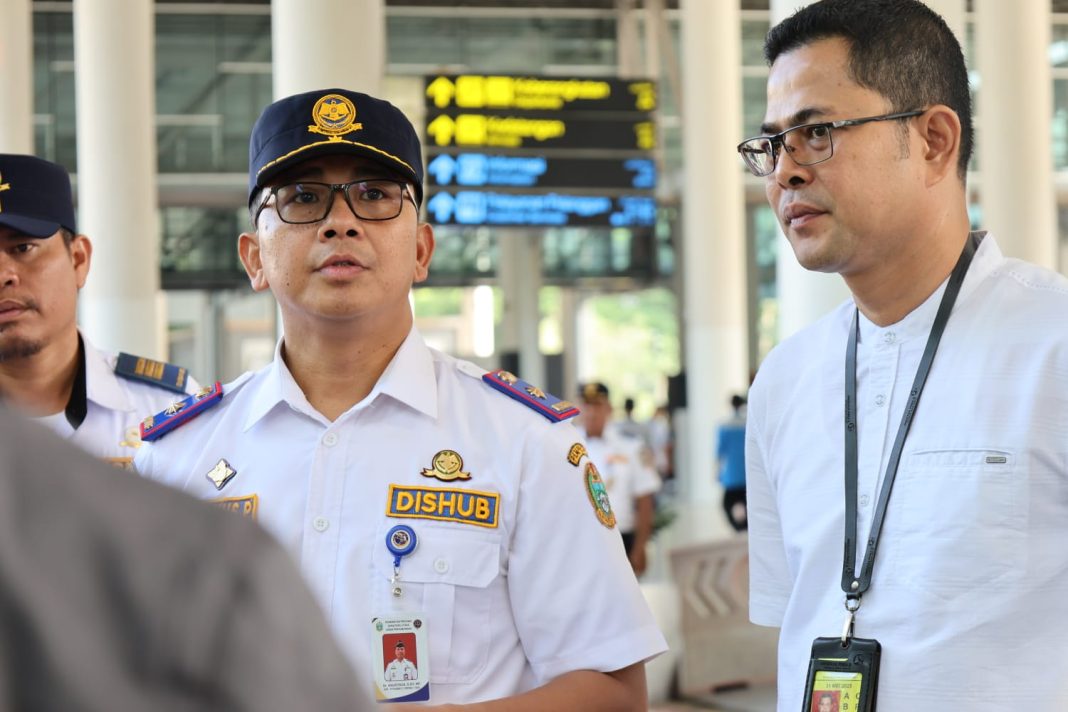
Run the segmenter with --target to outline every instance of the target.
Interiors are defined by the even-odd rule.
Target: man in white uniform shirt
[[[611,421],[612,407],[607,386],[599,382],[591,382],[582,386],[580,393],[583,405],[580,423],[584,430],[591,460],[599,470],[616,516],[616,525],[621,534],[627,556],[636,575],[641,575],[647,567],[646,548],[652,533],[655,510],[655,495],[660,489],[660,478],[651,465],[652,456],[643,441],[624,434],[617,424]]]
[[[426,277],[434,245],[433,228],[417,219],[423,193],[421,148],[412,124],[390,103],[344,89],[328,89],[285,98],[267,107],[251,132],[249,201],[254,230],[239,236],[239,252],[255,290],[270,289],[279,302],[285,330],[272,363],[256,373],[247,373],[204,400],[191,399],[176,413],[160,413],[144,425],[146,440],[185,423],[138,453],[136,469],[150,477],[257,518],[294,553],[342,643],[367,680],[376,674],[372,651],[383,649],[382,624],[403,624],[427,637],[419,650],[419,673],[428,677],[431,704],[483,702],[478,710],[639,710],[645,706],[644,662],[666,648],[624,558],[612,512],[576,428],[564,421],[578,410],[504,371],[485,371],[429,348],[413,325],[408,290]]]
[[[388,664],[385,673],[385,680],[392,681],[415,680],[418,678],[418,672],[414,664],[406,658],[406,647],[404,641],[398,641],[394,649],[395,659]]]
[[[780,627],[778,681],[780,711],[807,705],[820,690],[820,662],[807,674],[816,637],[864,646],[871,661],[871,639],[882,645],[877,690],[879,712],[930,710],[993,712],[1022,708],[1045,712],[1068,709],[1068,411],[1068,279],[1042,268],[1003,256],[993,234],[970,233],[965,178],[973,141],[968,76],[959,44],[941,18],[915,0],[825,0],[808,6],[770,31],[764,48],[770,69],[764,134],[738,146],[748,167],[764,178],[767,195],[799,262],[808,269],[841,274],[853,295],[847,303],[774,349],[762,364],[750,394],[746,445],[750,555],[750,618],[757,624]],[[1047,137],[1020,137],[1022,147],[1024,160],[1046,160]],[[849,654],[838,655],[845,667],[858,664]]]
[[[77,233],[69,174],[61,166],[29,155],[0,154],[0,396],[94,456],[127,467],[140,444],[138,426],[142,418],[180,399],[197,387],[185,369],[125,354],[110,354],[96,350],[76,327],[77,294],[89,274],[92,247],[87,237]]]

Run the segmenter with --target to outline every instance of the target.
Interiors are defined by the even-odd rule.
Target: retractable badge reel
[[[404,525],[397,525],[390,529],[386,536],[386,547],[393,556],[393,576],[391,577],[392,593],[394,597],[401,597],[403,593],[400,583],[400,567],[402,559],[413,552],[417,545],[417,537],[414,530],[410,526]]]

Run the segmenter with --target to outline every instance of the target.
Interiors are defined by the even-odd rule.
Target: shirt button
[[[329,521],[326,517],[320,516],[313,519],[313,526],[315,530],[319,532],[323,532],[328,529],[329,525]]]
[[[865,507],[868,505],[869,501],[869,496],[867,495],[861,495],[859,499],[859,502],[861,506]]]
[[[877,406],[881,406],[885,404],[885,399],[884,395],[880,394],[875,397],[874,401]]]
[[[450,567],[448,560],[441,558],[439,558],[434,561],[434,567],[435,571],[441,574],[447,573]]]
[[[895,332],[887,332],[883,335],[883,339],[885,343],[890,344],[894,343],[896,339],[896,335]]]
[[[338,438],[337,434],[333,432],[329,432],[322,437],[322,442],[325,446],[330,447],[334,446],[337,442]]]

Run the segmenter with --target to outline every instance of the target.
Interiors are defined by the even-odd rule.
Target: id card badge
[[[844,645],[841,638],[817,638],[813,643],[802,712],[873,712],[876,708],[876,698],[881,647],[877,640],[850,637]]]
[[[426,616],[419,613],[406,613],[372,619],[373,676],[376,702],[383,703],[426,701],[430,699],[430,674],[429,649],[427,642]]]

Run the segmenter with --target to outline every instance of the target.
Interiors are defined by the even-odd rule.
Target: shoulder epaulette
[[[127,379],[143,382],[185,395],[188,376],[187,370],[183,367],[152,360],[125,353],[119,353],[114,371],[117,375]]]
[[[510,372],[503,370],[498,370],[483,374],[482,379],[493,388],[535,410],[548,419],[557,422],[571,418],[579,414],[579,410],[574,404],[556,397],[520,379]]]
[[[183,424],[191,420],[201,413],[219,402],[223,396],[222,384],[217,381],[212,388],[206,387],[194,394],[174,403],[161,412],[145,419],[140,426],[140,433],[142,441],[154,441]]]

